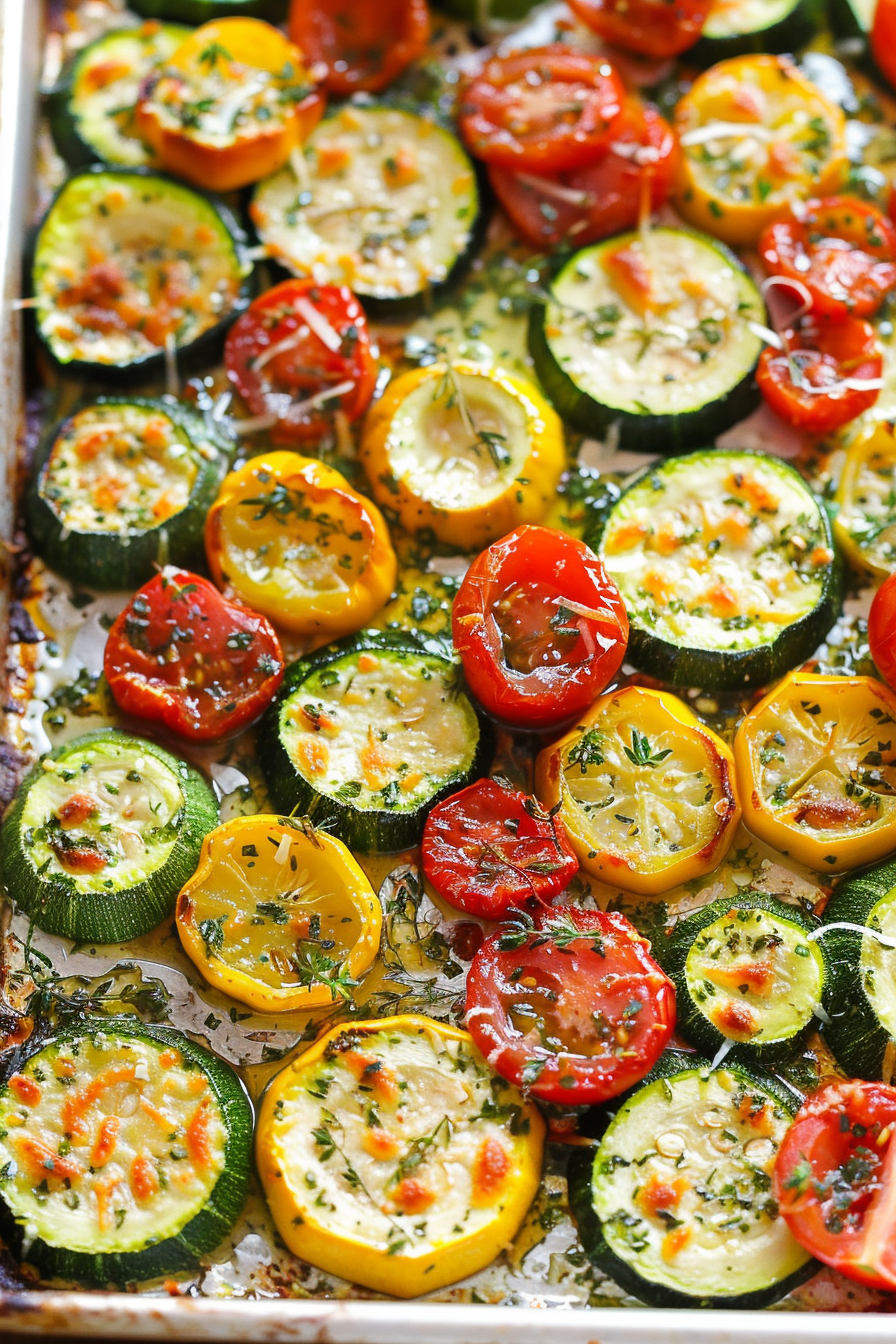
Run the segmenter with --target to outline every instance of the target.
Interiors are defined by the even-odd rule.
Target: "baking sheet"
[[[267,1249],[272,1230],[259,1203],[248,1209],[232,1240],[200,1275],[184,1277],[172,1297],[163,1285],[146,1294],[0,1290],[0,1335],[14,1329],[39,1333],[168,1338],[330,1341],[334,1344],[395,1344],[402,1335],[436,1344],[488,1344],[542,1340],[547,1331],[569,1344],[701,1340],[711,1344],[760,1338],[765,1341],[893,1339],[893,1323],[885,1314],[889,1301],[824,1272],[775,1311],[762,1313],[620,1310],[624,1296],[615,1285],[595,1277],[576,1254],[573,1228],[564,1216],[517,1248],[507,1264],[490,1268],[465,1285],[443,1292],[441,1302],[414,1304],[352,1300],[342,1295],[352,1289],[306,1272],[307,1267],[283,1268],[289,1257]],[[4,284],[0,319],[0,422],[3,432],[0,520],[4,581],[10,578],[16,486],[25,428],[19,315],[14,306],[19,288],[21,247],[31,216],[37,95],[42,57],[42,0],[0,0],[0,273]],[[163,954],[156,964],[144,964],[143,977],[157,978],[172,997],[174,1025],[207,1036],[215,1050],[236,1063],[260,1064],[296,1040],[292,1024],[281,1030],[269,1021],[230,1023],[225,1008],[213,1030],[207,1020],[216,1007],[207,989],[198,999],[184,973]],[[85,668],[97,657],[102,617],[117,609],[114,596],[108,612],[102,598],[85,609],[81,628],[69,632]],[[33,745],[41,705],[8,718],[12,729],[0,755],[0,769],[15,770],[17,751]],[[757,852],[741,861],[740,876],[797,886],[809,880],[776,866],[770,856]],[[70,950],[66,970],[98,982],[128,955],[100,955]],[[239,810],[245,778],[238,763],[218,765],[216,781],[226,809]],[[32,667],[14,666],[26,690],[40,656],[45,680],[53,670],[44,648],[37,644]],[[49,581],[40,598],[50,608],[66,599]],[[36,954],[59,945],[37,933],[31,945]],[[389,878],[383,869],[388,895],[404,877],[400,868]],[[729,866],[722,880],[738,881],[739,871]],[[435,987],[450,998],[450,982],[441,979]],[[524,1305],[470,1305],[472,1300]],[[861,601],[847,616],[847,623],[861,613]],[[331,1294],[327,1300],[312,1300],[314,1291]],[[78,733],[91,724],[76,720]],[[421,906],[423,916],[439,914]]]

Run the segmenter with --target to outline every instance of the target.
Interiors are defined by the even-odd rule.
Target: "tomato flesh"
[[[847,423],[874,404],[880,389],[850,385],[880,379],[883,363],[874,328],[861,318],[837,320],[810,315],[781,334],[785,347],[783,352],[768,346],[762,351],[757,369],[757,383],[770,408],[796,428],[815,435],[827,434]]]
[[[512,169],[555,172],[572,169],[594,161],[606,152],[611,132],[623,105],[624,89],[619,76],[607,60],[558,45],[492,58],[462,96],[459,114],[459,126],[471,153],[489,163]]]
[[[781,1213],[795,1238],[816,1257],[853,1280],[884,1290],[896,1290],[896,1143],[896,1088],[877,1082],[838,1079],[821,1087],[806,1099],[780,1147],[775,1164],[774,1189]]]
[[[510,1082],[529,1089],[540,1100],[565,1105],[596,1105],[614,1097],[644,1077],[660,1056],[676,1024],[674,987],[649,954],[649,945],[622,914],[568,908],[545,910],[538,916],[535,929],[509,926],[486,939],[474,957],[467,979],[466,1021],[471,1033],[492,1067]]]
[[[422,838],[423,871],[438,893],[453,906],[484,919],[499,919],[512,908],[522,909],[534,900],[549,903],[569,882],[580,866],[558,817],[549,817],[534,799],[495,780],[483,779],[438,804],[428,815]]]
[[[366,410],[375,389],[378,367],[372,351],[365,315],[359,302],[348,288],[317,284],[311,280],[286,280],[257,298],[231,328],[224,348],[227,376],[254,415],[274,417],[269,436],[277,444],[316,442],[332,428],[334,412],[339,410],[352,422]]]
[[[874,314],[896,284],[896,229],[881,211],[851,197],[834,197],[806,202],[791,217],[772,222],[762,234],[758,249],[769,272],[802,282],[812,297],[814,312],[833,317],[866,317]]]
[[[376,92],[386,87],[424,52],[429,34],[429,15],[426,0],[314,0],[291,0],[288,29],[291,41],[300,47],[309,63],[322,62],[328,69],[322,83],[328,91],[338,96],[347,96],[359,91]]]
[[[628,620],[620,594],[596,555],[581,541],[548,528],[524,525],[483,551],[470,568],[461,585],[453,607],[453,638],[471,691],[491,715],[514,726],[538,728],[559,724],[587,707],[613,677],[623,660],[628,637]]]
[[[277,634],[263,616],[225,598],[206,578],[169,566],[138,590],[111,627],[104,656],[104,672],[115,700],[125,713],[162,722],[169,730],[196,741],[213,740],[240,730],[260,715],[272,699],[283,678],[284,660]]]
[[[610,43],[638,55],[659,59],[673,57],[693,46],[701,35],[704,24],[712,8],[714,0],[642,0],[568,0],[574,13],[590,28]]]
[[[569,237],[579,247],[634,227],[642,214],[658,210],[669,197],[678,149],[671,127],[656,110],[629,96],[614,126],[607,153],[598,162],[569,172],[543,177],[530,177],[491,165],[488,172],[495,194],[519,233],[536,247],[553,247]]]
[[[868,620],[868,636],[871,655],[875,665],[883,678],[891,687],[896,688],[896,574],[890,574],[877,591],[872,602]]]

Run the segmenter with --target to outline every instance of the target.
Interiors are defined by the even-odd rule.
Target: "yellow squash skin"
[[[698,721],[685,704],[672,694],[631,686],[601,696],[572,729],[538,755],[536,766],[536,794],[547,808],[560,804],[560,817],[583,867],[604,883],[641,895],[655,896],[714,869],[722,861],[736,832],[741,810],[734,789],[734,762],[728,745]],[[594,812],[599,831],[575,795],[577,780],[579,800],[590,794],[600,805]],[[596,773],[586,781],[589,753]]]
[[[833,525],[838,543],[851,564],[861,573],[867,573],[879,580],[885,579],[896,566],[896,523],[886,521],[895,516],[891,500],[896,489],[896,437],[892,423],[882,423],[861,433],[849,446],[843,465],[835,499],[839,507]]]
[[[192,32],[147,85],[137,103],[135,117],[137,131],[163,168],[205,189],[220,192],[240,189],[279,170],[310,133],[322,114],[324,101],[306,70],[301,51],[270,24],[252,18],[234,17],[211,21]],[[233,95],[242,89],[244,100],[258,97],[263,83],[270,85],[270,98],[260,93],[268,116],[263,120],[250,115],[243,126],[232,122]],[[220,126],[216,120],[190,120],[181,114],[204,100],[221,105],[224,114]],[[306,96],[281,98],[280,93],[292,94],[306,86]]]
[[[318,645],[359,630],[371,620],[389,598],[395,584],[397,563],[386,523],[377,507],[352,489],[341,474],[316,460],[279,450],[256,457],[226,477],[207,518],[205,534],[206,555],[216,585],[267,616],[279,626]]]
[[[351,980],[358,981],[375,960],[380,944],[382,909],[376,893],[344,844],[323,832],[269,814],[234,818],[204,836],[197,870],[179,894],[175,919],[183,947],[206,981],[259,1012],[305,1011],[331,1006],[337,997],[325,982],[303,984],[299,974],[290,967],[290,957],[309,945],[309,918],[318,916],[321,931],[311,944],[332,939],[338,946],[326,951]],[[219,921],[220,944],[212,949],[207,936],[210,921]]]
[[[289,1157],[289,1102],[308,1085],[325,1059],[344,1060],[347,1039],[356,1053],[365,1051],[365,1037],[387,1033],[391,1037],[422,1037],[443,1052],[462,1052],[488,1076],[489,1071],[468,1033],[421,1016],[410,1015],[335,1026],[274,1078],[262,1098],[256,1132],[257,1169],[278,1231],[292,1252],[329,1273],[347,1277],[368,1288],[402,1298],[415,1297],[459,1280],[487,1266],[514,1237],[538,1188],[541,1172],[545,1126],[537,1108],[508,1085],[500,1087],[498,1105],[522,1107],[516,1135],[511,1133],[507,1122],[499,1122],[511,1163],[502,1192],[491,1208],[491,1216],[469,1232],[450,1235],[436,1244],[420,1246],[413,1233],[395,1253],[388,1253],[385,1243],[339,1233],[332,1228],[333,1218],[315,1199],[325,1198],[298,1159]],[[395,1107],[376,1099],[376,1088],[365,1085],[366,1106],[373,1097],[380,1109],[380,1124],[395,1124]],[[345,1184],[346,1196],[372,1208],[368,1199],[357,1186]],[[344,1149],[348,1127],[329,1124]],[[414,1168],[415,1177],[429,1170],[425,1161]],[[400,1142],[400,1153],[413,1152],[411,1142]],[[325,1089],[324,1107],[330,1104],[334,1092]],[[470,1080],[469,1066],[456,1077]],[[326,1162],[342,1162],[338,1152]],[[368,1071],[374,1080],[381,1075]]]
[[[701,74],[676,108],[675,127],[682,145],[675,187],[675,203],[682,216],[694,226],[737,247],[755,244],[764,226],[796,200],[837,192],[848,171],[844,114],[784,56],[756,55],[722,61]],[[719,136],[705,138],[710,123],[719,123]],[[740,127],[756,131],[753,137],[736,133]]]
[[[524,523],[539,523],[552,503],[566,460],[562,425],[557,415],[530,381],[501,370],[461,361],[413,370],[392,381],[367,415],[359,454],[375,499],[382,507],[395,513],[404,528],[411,532],[431,531],[439,541],[468,550],[480,549]],[[525,459],[503,469],[495,465],[485,444],[471,452],[478,430],[493,430],[499,421],[487,417],[485,398],[497,396],[514,413],[529,444]],[[396,461],[397,438],[410,400],[431,417],[424,432],[416,426],[408,432],[417,450],[402,464]],[[460,383],[465,404],[462,409],[454,387]],[[474,474],[479,477],[473,488],[469,486]],[[476,490],[481,497],[464,499]],[[425,471],[422,465],[422,454],[427,454]],[[458,502],[446,503],[453,494]]]
[[[741,724],[733,743],[737,777],[747,828],[776,850],[822,873],[839,872],[878,861],[896,850],[896,694],[876,678],[827,676],[794,671],[761,700]]]

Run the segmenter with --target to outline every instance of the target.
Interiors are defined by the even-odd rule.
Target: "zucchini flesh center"
[[[799,926],[758,909],[733,909],[698,933],[686,959],[685,974],[688,991],[707,1021],[727,1038],[756,1044],[785,1040],[797,1035],[810,1020],[821,997],[824,969],[821,954]]]
[[[817,504],[808,490],[789,468],[779,470],[775,463],[733,454],[706,454],[670,462],[627,492],[612,512],[599,547],[605,565],[619,587],[633,624],[672,644],[691,648],[738,651],[774,643],[785,627],[809,615],[821,600],[832,558]]]
[[[127,167],[136,167],[148,164],[150,155],[133,130],[134,108],[143,79],[171,56],[191,30],[185,27],[158,24],[148,25],[108,35],[84,54],[78,62],[69,109],[75,120],[80,137],[106,162]]]
[[[892,1039],[896,1039],[896,950],[884,946],[872,936],[864,934],[861,941],[860,964],[861,984],[878,1021]],[[896,889],[890,891],[873,906],[867,918],[867,924],[890,938],[896,937]]]
[[[504,493],[515,476],[521,473],[530,449],[527,411],[522,402],[488,377],[454,373],[468,412],[463,416],[448,381],[440,379],[434,390],[431,379],[423,382],[410,393],[393,419],[386,448],[394,476],[402,480],[413,494],[440,508],[469,510],[486,504]]]
[[[797,6],[798,0],[764,0],[716,0],[703,29],[703,37],[715,39],[762,32],[787,17]]]
[[[297,770],[320,792],[363,809],[413,810],[438,790],[446,778],[470,769],[479,740],[478,723],[468,698],[452,689],[453,670],[436,658],[384,654],[345,657],[312,674],[280,709],[281,742]]]
[[[49,1244],[87,1253],[128,1252],[174,1235],[204,1207],[224,1166],[225,1127],[219,1106],[201,1072],[173,1062],[178,1052],[151,1041],[102,1033],[52,1045],[32,1057],[21,1072],[27,1084],[9,1083],[0,1096],[0,1176],[3,1198],[25,1227],[25,1239],[39,1237]]]
[[[791,1120],[790,1115],[755,1083],[726,1069],[704,1074],[694,1070],[644,1086],[620,1111],[603,1138],[594,1166],[593,1202],[609,1247],[645,1279],[697,1297],[725,1298],[758,1291],[791,1275],[809,1258],[779,1217],[770,1186],[775,1156]]]
[[[63,526],[72,531],[124,534],[156,528],[187,507],[197,474],[197,464],[183,432],[157,409],[150,410],[135,406],[99,406],[77,413],[54,445],[40,483],[40,495],[50,504]]]
[[[23,846],[30,865],[46,879],[64,876],[82,891],[124,890],[137,885],[164,866],[176,842],[178,821],[185,801],[181,785],[170,768],[153,755],[107,743],[80,749],[57,759],[29,789],[21,820]]]

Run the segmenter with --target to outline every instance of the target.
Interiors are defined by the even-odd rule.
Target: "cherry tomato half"
[[[570,7],[585,24],[608,42],[633,53],[658,59],[673,57],[693,46],[700,35],[715,0],[665,0],[569,0]]]
[[[554,247],[568,237],[578,247],[632,228],[638,223],[642,209],[655,212],[665,203],[672,186],[678,147],[671,127],[655,109],[629,96],[614,126],[608,151],[597,163],[565,173],[546,177],[515,173],[492,165],[488,172],[495,194],[519,233],[536,247]]]
[[[499,919],[511,908],[523,909],[534,899],[547,904],[562,891],[580,867],[558,818],[547,814],[535,799],[493,779],[482,779],[438,804],[428,815],[422,838],[422,858],[425,875],[443,898],[456,908],[486,919]]]
[[[209,580],[170,565],[139,589],[111,627],[105,651],[104,672],[116,702],[125,713],[162,722],[169,730],[195,741],[210,741],[238,731],[257,718],[272,700],[283,678],[284,659],[278,637],[266,619],[248,608],[227,600]]]
[[[474,957],[467,979],[466,1022],[479,1048],[500,1075],[544,1101],[566,1105],[597,1105],[619,1094],[645,1076],[664,1050],[675,1025],[675,996],[673,986],[649,954],[649,945],[622,914],[559,908],[542,912],[535,929],[511,924],[487,938]]]
[[[324,0],[291,0],[288,29],[291,41],[301,48],[310,63],[323,62],[328,68],[323,87],[337,96],[347,96],[359,91],[376,92],[385,88],[424,52],[429,34],[429,15],[426,0]]]
[[[789,217],[770,223],[760,237],[759,250],[768,272],[801,282],[812,296],[814,312],[834,317],[866,317],[875,313],[896,283],[896,228],[880,210],[855,198],[840,196],[798,204]]]
[[[471,691],[490,714],[511,725],[535,729],[558,725],[587,707],[605,687],[622,663],[628,641],[629,623],[619,591],[596,555],[582,542],[563,533],[539,526],[522,526],[484,550],[471,565],[455,598],[452,620],[453,638]]]
[[[255,416],[277,416],[269,435],[276,444],[315,442],[332,426],[334,410],[341,410],[351,422],[365,411],[373,395],[379,366],[372,353],[364,311],[352,292],[344,287],[318,284],[308,278],[283,281],[256,299],[229,330],[224,353],[227,375]]]
[[[772,410],[797,429],[819,436],[833,432],[873,405],[879,394],[879,388],[861,386],[880,378],[883,363],[874,328],[866,321],[852,317],[835,320],[810,314],[781,334],[786,348],[782,351],[767,346],[760,356],[756,376],[761,392]]]
[[[860,1283],[887,1290],[896,1290],[896,1089],[878,1081],[836,1080],[823,1086],[806,1098],[780,1148],[775,1162],[774,1193],[781,1213],[796,1240],[821,1261]]]
[[[895,90],[896,88],[896,0],[876,0],[870,39],[871,51],[875,62]]]
[[[472,153],[491,164],[536,172],[561,172],[592,162],[606,153],[610,133],[623,104],[624,88],[621,79],[606,59],[556,45],[493,58],[462,95],[459,113],[460,129]]]
[[[868,620],[868,636],[871,655],[877,669],[888,684],[896,690],[896,574],[890,574],[878,590],[873,599]]]

